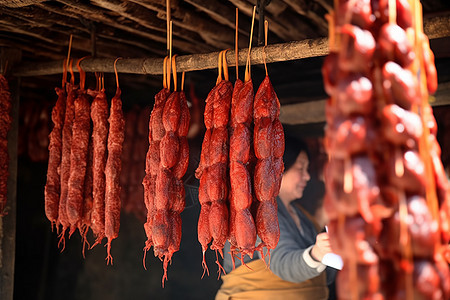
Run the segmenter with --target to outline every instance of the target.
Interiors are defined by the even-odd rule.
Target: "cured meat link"
[[[60,242],[64,242],[64,232],[70,225],[67,215],[67,211],[66,209],[67,205],[68,185],[70,174],[70,163],[72,139],[72,130],[74,118],[74,102],[77,95],[77,90],[74,89],[72,85],[68,84],[66,86],[68,95],[67,98],[66,107],[63,130],[62,131],[62,152],[60,173],[61,175],[61,192],[59,205],[57,225],[62,224],[62,230]]]
[[[385,106],[383,113],[384,135],[387,140],[393,144],[398,145],[404,145],[411,149],[418,148],[419,140],[423,133],[422,121],[418,115],[409,111],[403,109],[395,104]]]
[[[225,127],[220,127],[218,128],[214,128],[212,132],[211,137],[209,148],[209,155],[210,161],[209,159],[210,166],[217,164],[226,164],[228,161],[228,129]]]
[[[254,148],[255,154],[258,159],[266,159],[272,157],[272,144],[274,139],[272,129],[272,121],[268,118],[263,118],[255,120],[254,135]]]
[[[168,98],[164,106],[163,115],[162,121],[163,121],[164,128],[167,132],[168,131],[176,132],[178,129],[181,116],[180,96],[180,92],[173,92]]]
[[[189,131],[190,123],[190,117],[189,108],[187,104],[187,100],[184,92],[183,91],[180,95],[180,108],[181,112],[179,124],[177,132],[178,137],[186,137]]]
[[[91,227],[96,237],[96,243],[101,241],[105,234],[105,191],[106,185],[105,172],[107,157],[107,144],[109,127],[108,120],[108,104],[104,91],[100,91],[91,104],[91,117],[93,124],[92,142],[94,146],[93,163],[93,200],[92,223]]]
[[[145,175],[142,182],[144,190],[144,200],[147,211],[147,219],[144,227],[147,238],[144,249],[145,253],[154,245],[153,239],[153,223],[156,212],[155,202],[156,192],[156,186],[157,176],[160,169],[160,147],[161,141],[165,135],[166,132],[163,123],[163,113],[165,104],[171,92],[166,88],[164,88],[154,96],[154,105],[149,117],[149,147],[146,156],[146,162]],[[144,268],[145,266],[145,254],[144,255]]]
[[[280,104],[276,94],[273,89],[272,85],[268,76],[267,75],[262,82],[255,96],[254,101],[254,114],[253,114],[256,124],[256,120],[266,117],[273,121],[274,119],[279,117]]]
[[[413,104],[418,105],[421,103],[420,93],[418,91],[418,87],[415,79],[411,71],[404,69],[397,64],[393,62],[389,62],[384,65],[383,70],[383,91],[386,98],[387,103],[392,103],[396,104],[405,109],[410,109]]]
[[[414,256],[427,257],[432,257],[436,251],[435,246],[439,238],[438,225],[437,221],[433,220],[431,213],[424,198],[420,196],[415,195],[407,198],[408,219],[406,224],[410,238],[411,236],[411,251]],[[379,251],[382,257],[387,257],[401,256],[404,246],[399,243],[401,234],[400,229],[400,218],[398,210],[394,215],[385,221],[384,228],[380,235],[380,241],[385,247]]]
[[[207,130],[212,128],[214,123],[214,103],[214,99],[218,85],[216,85],[209,93],[205,101],[204,119],[204,123]]]
[[[82,216],[80,229],[80,233],[83,237],[84,245],[88,244],[86,236],[88,231],[92,224],[93,200],[93,142],[90,138],[88,149],[86,172],[84,184],[84,199],[82,207]],[[83,256],[85,249],[83,246]]]
[[[280,233],[277,214],[277,203],[273,198],[272,200],[259,202],[258,207],[256,218],[256,223],[257,233],[261,238],[263,242],[263,245],[269,249],[274,249],[278,243]]]
[[[250,129],[243,124],[238,123],[234,128],[233,126],[232,132],[230,136],[230,155],[229,153],[230,162],[234,162],[248,163],[250,155],[251,139]]]
[[[170,219],[168,210],[156,210],[152,224],[152,234],[153,244],[155,256],[161,258],[168,253],[169,237],[170,239],[169,229]]]
[[[378,41],[378,45],[385,61],[397,62],[400,66],[407,68],[412,63],[415,57],[413,47],[410,42],[404,29],[399,26],[395,24],[386,23],[382,27],[379,34]]]
[[[358,1],[340,1],[339,6],[337,9],[337,24],[340,25],[345,24],[348,20],[350,24],[355,25],[363,29],[368,29],[373,24],[375,20],[372,9],[371,0],[362,0]]]
[[[149,129],[152,137],[152,141],[159,141],[163,138],[165,134],[165,130],[163,122],[163,114],[164,106],[169,95],[170,95],[170,91],[167,89],[162,89],[159,93],[155,95],[155,104],[152,111],[150,119],[150,124]]]
[[[254,191],[258,201],[256,216],[256,225],[257,233],[261,238],[262,242],[257,248],[265,247],[269,249],[275,248],[278,242],[280,234],[277,213],[277,205],[275,198],[278,194],[281,181],[281,177],[284,167],[281,158],[284,152],[284,135],[281,124],[278,119],[279,115],[280,104],[272,85],[268,76],[266,75],[255,96],[254,107],[254,121],[255,125],[254,134],[254,147],[255,155],[258,159],[255,166],[254,173]]]
[[[282,126],[282,123],[277,119],[275,119],[272,124],[272,132],[273,136],[272,153],[274,158],[282,158],[284,153],[285,147],[285,141],[284,130]],[[281,173],[277,173],[275,174],[279,174]]]
[[[181,137],[179,141],[180,141],[180,147],[178,160],[176,164],[173,168],[173,173],[174,177],[180,179],[183,177],[187,170],[189,163],[189,148],[188,141],[186,137]]]
[[[364,115],[368,115],[372,112],[374,107],[373,94],[373,89],[371,81],[367,77],[356,75],[352,75],[354,76],[349,76],[339,82],[336,95],[337,107],[341,111],[343,115],[360,114]]]
[[[235,234],[236,242],[242,255],[252,255],[255,249],[255,244],[257,236],[256,235],[256,226],[253,217],[248,209],[244,209],[240,210],[237,210],[235,214],[234,219],[235,227],[240,230],[235,230]]]
[[[210,143],[211,139],[212,129],[207,129],[203,138],[199,165],[195,172],[195,175],[197,179],[201,179],[204,170],[211,165],[210,158]]]
[[[213,104],[213,127],[216,128],[227,127],[228,125],[230,114],[231,101],[233,89],[231,82],[224,80],[218,84]]]
[[[207,185],[206,190],[210,201],[214,202],[219,201],[223,201],[227,196],[228,190],[227,185],[226,174],[227,176],[226,169],[226,165],[222,163],[211,166],[208,170],[208,179],[206,182]]]
[[[254,95],[253,88],[253,84],[251,80],[249,80],[243,84],[241,80],[236,80],[234,90],[238,90],[238,96],[236,97],[233,96],[231,112],[231,126],[235,128],[237,124],[244,124],[248,127],[251,123],[253,118],[253,101]],[[239,85],[243,85],[240,88]],[[238,85],[238,87],[235,86]]]
[[[274,188],[275,178],[272,166],[272,158],[267,158],[269,159],[259,160],[256,164],[254,174],[254,187],[256,196],[259,201],[267,201],[271,200],[274,196]]]
[[[339,54],[338,63],[339,68],[344,71],[358,73],[368,73],[372,66],[373,60],[372,60],[376,46],[375,40],[371,32],[367,30],[364,30],[356,26],[348,24],[344,24],[341,29],[341,37],[343,44]]]
[[[70,159],[70,175],[68,183],[67,208],[66,206],[68,220],[71,226],[70,233],[71,235],[79,225],[82,219],[84,192],[84,184],[86,172],[87,158],[90,135],[90,105],[88,95],[84,93],[81,93],[74,103],[74,119],[72,131],[72,140],[75,141],[72,145]]]
[[[58,212],[60,197],[61,184],[59,170],[61,164],[62,148],[62,131],[64,120],[66,101],[66,93],[64,89],[56,88],[56,92],[58,96],[56,103],[52,111],[52,121],[54,125],[49,138],[49,158],[47,174],[47,180],[44,193],[45,195],[45,212],[48,219],[51,222],[52,226],[57,224]],[[0,213],[4,210],[0,207]],[[1,114],[6,115],[10,114]],[[3,90],[2,95],[3,97]]]
[[[405,152],[401,155],[402,162],[404,169],[404,173],[402,177],[398,177],[396,174],[395,167],[396,161],[394,156],[391,156],[389,161],[387,163],[387,173],[389,177],[389,182],[395,186],[407,192],[416,193],[422,195],[425,191],[425,187],[427,183],[427,179],[425,173],[425,166],[418,153],[410,150]]]
[[[107,261],[112,263],[112,258],[110,253],[111,243],[113,239],[117,238],[120,226],[120,216],[121,204],[120,193],[121,189],[120,182],[121,163],[122,147],[124,139],[124,123],[125,123],[122,110],[121,92],[119,88],[117,88],[116,94],[111,101],[111,104],[109,120],[109,132],[107,145],[108,155],[105,171],[106,180],[105,203],[105,234],[108,239],[107,247],[108,252]]]
[[[212,238],[213,236],[213,241],[211,246],[211,250],[219,250],[221,253],[228,236],[228,210],[225,201],[212,201],[209,216],[209,228]]]
[[[233,203],[234,208],[239,211],[242,210],[249,209],[251,205],[252,201],[252,196],[251,179],[248,171],[246,167],[240,162],[232,161],[230,164],[230,183]]]
[[[10,114],[12,105],[7,79],[0,73],[0,217],[6,214],[5,210],[7,199],[7,189],[8,191],[7,183],[9,175],[8,167],[9,165],[8,142],[7,136],[11,126],[12,119]]]
[[[180,142],[178,138],[173,131],[168,131],[162,139],[160,146],[160,165],[164,168],[170,169],[170,168],[174,167],[178,160],[180,149]]]
[[[369,120],[360,116],[355,116],[347,119],[345,118],[335,118],[335,124],[329,126],[326,134],[328,142],[328,148],[334,157],[341,159],[345,159],[350,155],[354,155],[366,151],[372,146],[376,136],[375,128],[374,127]]]
[[[413,20],[412,11],[411,13],[411,8],[407,0],[396,0],[395,4],[396,6],[396,16],[397,14],[396,22],[401,28],[406,29],[412,26]],[[389,0],[381,0],[377,2],[379,3],[374,2],[374,4],[379,6],[375,8],[378,11],[380,20],[384,23],[389,22]]]

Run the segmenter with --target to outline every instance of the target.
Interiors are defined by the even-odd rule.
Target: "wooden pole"
[[[328,54],[328,38],[318,38],[320,39],[297,41],[280,44],[274,44],[266,47],[266,62],[269,63],[301,59],[305,58],[321,56]],[[129,59],[122,59],[117,64],[118,73],[145,74],[157,75],[162,74],[161,66],[163,63],[163,58],[150,58],[136,59],[133,58]],[[217,62],[219,51],[214,53],[186,55],[177,57],[177,70],[180,72],[185,72],[217,68]],[[53,61],[53,62],[18,65],[13,71],[14,76],[34,76],[58,74],[62,73],[62,61]],[[87,72],[98,72],[113,73],[114,58],[87,58],[81,63],[81,67]],[[252,48],[251,55],[251,60],[253,65],[258,64],[263,64],[263,60],[262,47]],[[245,65],[248,49],[240,49],[238,53],[239,66]],[[234,60],[235,52],[230,50],[226,53],[228,62]]]

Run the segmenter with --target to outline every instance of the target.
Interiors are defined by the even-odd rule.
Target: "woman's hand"
[[[311,254],[312,258],[318,261],[322,261],[323,257],[328,253],[331,253],[332,251],[329,239],[329,236],[327,232],[322,232],[324,233],[319,233],[316,238],[316,242],[314,246],[313,246],[311,250]]]

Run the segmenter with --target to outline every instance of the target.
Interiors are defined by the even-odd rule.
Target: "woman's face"
[[[307,183],[310,179],[310,175],[308,171],[309,163],[308,157],[305,152],[300,152],[295,162],[283,175],[280,190],[280,197],[286,198],[284,200],[292,201],[299,198],[303,197],[303,192],[305,188]]]

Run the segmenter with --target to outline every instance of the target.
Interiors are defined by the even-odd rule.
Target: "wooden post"
[[[15,78],[9,77],[7,72],[6,76],[9,81],[9,86],[11,94],[12,105],[11,112],[12,122],[10,130],[8,133],[9,175],[7,184],[8,186],[6,210],[8,214],[0,219],[0,299],[5,300],[13,300],[14,280],[15,254],[16,226],[16,208],[17,186],[17,158],[18,136],[19,100],[19,92],[20,78]],[[0,48],[0,61],[4,67],[6,59],[8,62],[8,69],[21,59],[21,52],[16,49],[12,49]]]

